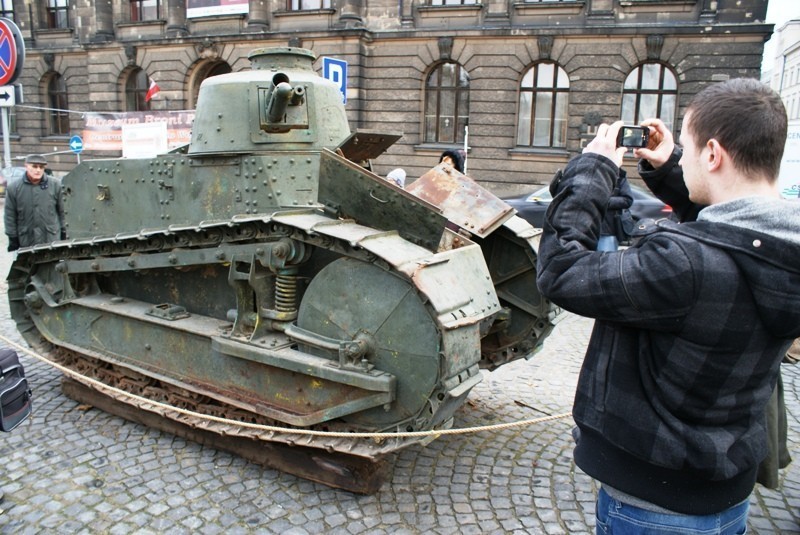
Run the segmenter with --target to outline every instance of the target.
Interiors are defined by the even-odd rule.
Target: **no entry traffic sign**
[[[0,17],[0,86],[11,84],[21,72],[24,58],[24,42],[20,31],[14,22],[6,18]]]

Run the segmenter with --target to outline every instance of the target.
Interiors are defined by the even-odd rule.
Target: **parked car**
[[[8,183],[9,183],[13,180],[20,178],[24,176],[26,171],[24,167],[4,167],[0,172],[0,196],[4,197]]]
[[[508,204],[517,210],[518,215],[535,227],[542,228],[544,215],[552,199],[548,185],[536,190],[536,191],[518,196],[502,199]],[[672,211],[671,207],[658,199],[646,190],[640,187],[631,184],[634,201],[630,210],[635,222],[643,218],[661,219],[669,216]]]

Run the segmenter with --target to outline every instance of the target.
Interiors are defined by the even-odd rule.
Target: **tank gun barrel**
[[[275,123],[282,122],[285,115],[288,105],[292,102],[295,91],[288,81],[282,81],[272,88],[267,106],[267,118],[270,123]]]

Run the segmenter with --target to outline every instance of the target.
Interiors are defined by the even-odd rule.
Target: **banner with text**
[[[194,18],[210,16],[236,14],[246,14],[249,10],[249,0],[187,0],[186,5],[187,8],[186,13],[187,18]]]
[[[108,113],[100,113],[86,112],[85,117],[85,125],[82,135],[85,150],[116,151],[124,152],[123,139],[123,127],[132,127],[145,128],[147,124],[159,129],[163,128],[162,123],[166,125],[167,151],[191,142],[191,129],[195,114],[195,110],[184,110],[182,111],[155,111]]]

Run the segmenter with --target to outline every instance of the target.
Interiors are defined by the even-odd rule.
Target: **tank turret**
[[[336,148],[351,134],[338,86],[318,76],[312,67],[315,56],[311,51],[297,48],[258,49],[249,54],[253,70],[208,78],[202,83],[188,153],[192,156],[244,153],[252,153],[265,150],[272,145],[280,145],[283,150],[318,150],[322,148]]]

